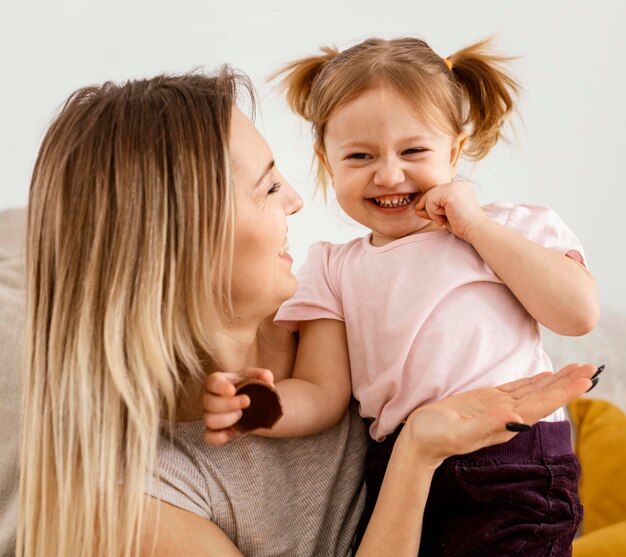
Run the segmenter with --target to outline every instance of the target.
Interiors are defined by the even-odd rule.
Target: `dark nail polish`
[[[594,377],[591,379],[592,385],[587,391],[587,393],[591,391],[598,383],[599,381],[599,377]]]
[[[600,374],[604,371],[605,367],[604,363],[603,365],[599,366],[594,374],[591,379],[593,380],[595,378],[599,377]]]
[[[533,427],[527,424],[514,422],[508,422],[505,427],[508,431],[515,432],[522,432],[530,430]]]

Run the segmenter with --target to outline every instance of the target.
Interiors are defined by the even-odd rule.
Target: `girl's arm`
[[[271,429],[255,429],[254,434],[270,437],[286,437],[307,435],[324,431],[338,423],[348,409],[351,393],[351,380],[345,326],[342,321],[331,319],[320,319],[300,323],[298,348],[292,377],[276,383],[276,389],[279,393],[284,414]],[[268,372],[253,368],[248,368],[236,373],[215,372],[209,375],[206,382],[206,391],[203,397],[204,417],[206,427],[204,438],[208,444],[223,444],[235,435],[232,426],[240,419],[243,409],[250,405],[250,399],[245,395],[235,396],[235,383],[245,375],[267,380]]]
[[[269,437],[287,437],[307,435],[325,431],[338,423],[347,411],[351,395],[351,379],[345,325],[342,321],[331,319],[319,319],[311,321],[301,322],[299,326],[299,340],[294,369],[292,377],[276,383],[276,389],[279,393],[284,414],[271,429],[256,429],[253,434]]]
[[[531,316],[541,324],[559,334],[574,336],[586,334],[593,329],[599,319],[599,308],[595,281],[585,267],[569,257],[531,241],[515,231],[490,219],[482,210],[470,185],[461,180],[435,186],[423,194],[416,207],[418,216],[431,219],[441,226],[445,226],[458,237],[470,243],[482,258],[508,287]]]
[[[569,257],[531,241],[515,231],[486,217],[468,230],[468,241],[477,251],[482,258],[508,287],[532,317],[540,323],[558,334],[574,336],[583,335],[591,331],[597,323],[599,316],[598,296],[595,280],[583,265]]]

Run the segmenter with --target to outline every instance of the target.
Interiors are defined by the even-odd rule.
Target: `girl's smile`
[[[370,198],[370,201],[379,208],[385,211],[398,211],[407,209],[410,205],[414,204],[413,202],[417,200],[418,194],[414,192],[404,194],[386,195]]]
[[[337,199],[342,208],[350,217],[372,230],[372,244],[381,245],[410,234],[439,228],[434,222],[415,215],[415,205],[422,194],[436,185],[450,182],[454,174],[461,138],[455,138],[434,128],[428,121],[415,113],[402,97],[388,88],[368,90],[339,108],[330,118],[324,140],[328,165]]]

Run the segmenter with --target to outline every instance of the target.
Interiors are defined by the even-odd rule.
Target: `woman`
[[[236,106],[237,83],[250,90],[248,83],[225,68],[215,76],[185,75],[86,88],[72,95],[45,136],[34,171],[30,194],[28,236],[28,361],[25,379],[18,555],[74,556],[185,555],[347,555],[362,505],[360,462],[365,438],[359,421],[350,412],[336,428],[319,436],[278,441],[244,437],[224,447],[203,448],[202,399],[211,371],[224,370],[267,378],[267,372],[247,366],[271,368],[277,380],[289,376],[294,352],[291,338],[267,319],[296,289],[286,245],[286,216],[299,210],[303,202],[278,173],[267,144]],[[531,423],[589,389],[593,367],[572,365],[559,372],[495,389],[485,389],[441,401],[412,413],[396,445],[374,514],[357,555],[416,555],[423,508],[434,468],[447,456],[511,439],[506,422]]]

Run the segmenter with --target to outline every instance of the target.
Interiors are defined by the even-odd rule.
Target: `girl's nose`
[[[393,187],[404,182],[404,173],[400,165],[395,161],[386,161],[381,163],[380,167],[376,171],[374,178],[375,184],[385,187]]]

